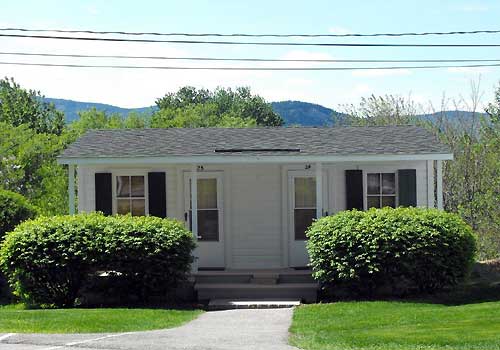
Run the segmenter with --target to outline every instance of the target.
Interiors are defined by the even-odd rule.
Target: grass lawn
[[[329,304],[318,304],[301,306],[295,310],[291,330],[291,344],[306,349],[349,350],[357,349],[362,350],[489,350],[500,349],[500,301],[450,306],[439,304],[408,302],[373,301],[375,302],[341,302]]]
[[[137,331],[176,327],[197,317],[203,311],[199,310],[140,309],[111,308],[89,309],[48,309],[26,310],[20,305],[8,305],[0,307],[0,333],[14,332],[21,333],[80,333]]]

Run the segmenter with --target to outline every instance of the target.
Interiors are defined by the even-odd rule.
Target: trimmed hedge
[[[25,197],[17,193],[0,189],[0,242],[2,241],[3,237],[6,233],[11,231],[20,223],[24,221],[35,217],[37,213],[35,207],[29,204]]]
[[[418,289],[421,292],[429,292],[459,283],[466,277],[473,263],[476,246],[475,238],[470,227],[457,215],[435,209],[409,208],[395,208],[371,209],[365,212],[355,210],[341,212],[333,216],[321,218],[312,224],[307,233],[309,240],[307,245],[314,277],[322,283],[335,286],[345,286],[360,294],[371,294],[382,288],[389,288],[392,292]]]
[[[194,243],[191,233],[178,221],[153,217],[105,216],[99,213],[84,214],[49,217],[43,217],[23,223],[6,236],[5,242],[0,251],[0,264],[15,294],[28,304],[34,305],[66,307],[74,305],[80,292],[92,278],[104,272],[117,277],[129,293],[137,292],[145,299],[153,292],[165,292],[172,289],[177,283],[185,277],[190,268]]]

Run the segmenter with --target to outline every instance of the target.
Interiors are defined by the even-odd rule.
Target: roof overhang
[[[60,164],[83,165],[120,165],[143,164],[223,164],[260,163],[309,163],[320,162],[324,163],[345,162],[368,162],[391,161],[439,160],[453,160],[453,154],[449,153],[433,153],[431,154],[396,154],[346,155],[276,155],[272,156],[238,155],[203,155],[181,156],[146,157],[60,157],[56,160]]]

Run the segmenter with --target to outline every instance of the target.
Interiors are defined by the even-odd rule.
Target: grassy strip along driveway
[[[500,302],[491,302],[453,306],[439,304],[394,302],[379,302],[342,302],[301,306],[295,310],[291,332],[291,344],[305,349],[346,350],[482,350],[491,350],[500,349]]]
[[[7,305],[0,308],[0,333],[87,333],[141,331],[177,327],[195,318],[203,312],[199,310],[146,309],[105,308],[95,309],[52,309],[26,310],[20,305]]]

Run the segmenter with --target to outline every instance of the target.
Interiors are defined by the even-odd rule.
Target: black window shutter
[[[398,186],[399,206],[411,206],[415,207],[417,203],[416,196],[416,169],[403,169],[398,171]]]
[[[356,209],[363,210],[364,207],[363,202],[363,181],[362,170],[345,170],[346,188],[346,209]]]
[[[165,172],[149,172],[148,175],[148,183],[149,205],[149,215],[164,218],[166,217],[166,177]]]
[[[95,173],[95,210],[102,212],[106,215],[112,215],[112,177],[111,173]]]

